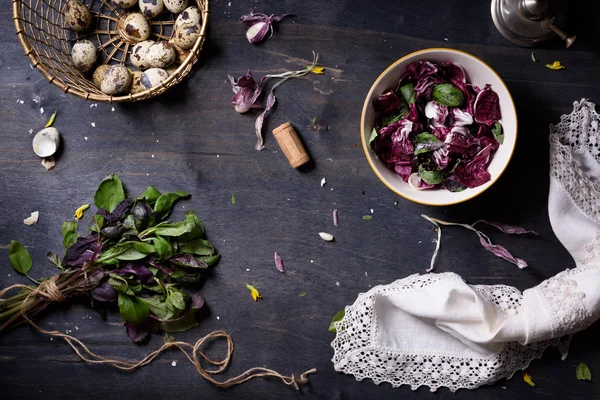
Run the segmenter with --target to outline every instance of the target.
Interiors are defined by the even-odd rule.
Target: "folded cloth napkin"
[[[469,285],[454,273],[413,275],[386,285],[381,285],[359,295],[353,305],[345,307],[345,317],[335,324],[337,333],[332,345],[334,349],[333,363],[336,371],[354,375],[358,381],[370,377],[375,383],[388,382],[395,386],[410,385],[413,390],[424,384],[434,391],[439,387],[447,387],[452,391],[462,388],[473,389],[513,375],[516,371],[524,369],[549,346],[559,346],[565,357],[569,335],[586,328],[600,317],[600,168],[600,147],[599,116],[595,111],[595,105],[583,99],[575,104],[571,115],[563,115],[559,124],[550,126],[550,189],[548,205],[551,224],[556,236],[574,258],[576,269],[568,269],[522,293],[514,287],[503,285]]]

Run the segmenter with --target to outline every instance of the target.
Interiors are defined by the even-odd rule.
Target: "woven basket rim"
[[[169,77],[158,85],[154,87],[135,94],[130,93],[122,96],[102,95],[94,93],[90,93],[69,85],[58,79],[53,75],[47,69],[38,59],[36,52],[33,48],[27,36],[20,16],[21,4],[26,0],[12,0],[13,20],[17,35],[26,55],[31,60],[31,66],[40,72],[42,76],[65,93],[74,95],[85,100],[113,103],[132,102],[144,100],[163,93],[167,89],[176,85],[190,72],[193,65],[197,62],[200,52],[205,41],[209,14],[209,0],[194,0],[201,13],[201,28],[199,36],[184,62],[179,65],[173,74],[169,75]]]

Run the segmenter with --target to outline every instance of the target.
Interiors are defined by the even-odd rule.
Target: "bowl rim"
[[[489,64],[477,57],[464,51],[456,49],[439,47],[441,48],[427,48],[412,52],[400,58],[385,69],[376,79],[373,83],[365,99],[361,113],[360,124],[360,133],[362,146],[367,160],[371,168],[381,182],[393,192],[402,197],[412,202],[424,205],[435,206],[445,206],[463,203],[479,195],[489,189],[503,174],[511,160],[515,150],[518,137],[518,116],[512,95],[505,82],[500,76]],[[370,157],[369,149],[364,130],[365,117],[370,98],[375,89],[375,87],[384,76],[402,62],[411,57],[432,51],[445,51],[457,53],[470,57],[480,62],[488,68],[500,81],[506,90],[513,108],[516,126],[515,133],[515,143],[511,149],[507,160],[501,171],[491,182],[486,188],[470,196],[460,200],[441,203],[434,203],[418,200],[411,198],[392,187],[379,173]]]

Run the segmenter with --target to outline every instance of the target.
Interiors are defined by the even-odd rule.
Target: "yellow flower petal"
[[[76,210],[74,215],[77,220],[79,220],[83,217],[84,211],[88,209],[90,206],[90,204],[85,204],[81,206]]]
[[[310,71],[311,72],[315,74],[324,74],[324,67],[316,66],[314,67],[308,67]]]
[[[531,376],[529,374],[525,373],[523,377],[523,380],[528,384],[533,387],[537,386],[536,385],[533,381]]]
[[[246,288],[250,290],[250,293],[254,301],[256,301],[260,298],[262,298],[261,294],[260,293],[256,288],[249,284],[246,284]]]
[[[555,70],[559,70],[567,68],[563,66],[560,61],[555,61],[551,64],[546,64],[545,66],[550,69]]]
[[[56,110],[51,116],[49,120],[45,126],[45,128],[51,127],[54,122],[57,115],[57,114]]]

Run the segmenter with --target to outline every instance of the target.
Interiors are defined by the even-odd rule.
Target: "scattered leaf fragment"
[[[545,66],[550,69],[555,70],[561,70],[567,68],[563,66],[560,61],[555,61],[551,64],[546,64]]]
[[[312,125],[315,125],[317,121],[317,117],[316,116],[312,118]]]
[[[536,54],[532,51],[531,54],[531,60],[535,63],[539,62],[538,61]]]
[[[47,123],[46,122],[45,128],[52,126],[55,120],[57,115],[57,111],[55,111],[51,116]]]
[[[274,254],[274,258],[276,266],[279,272],[284,272],[284,266],[283,262],[281,258],[276,251]]]
[[[337,322],[341,321],[344,317],[345,316],[345,312],[346,311],[342,310],[338,312],[337,312],[333,318],[328,329],[330,331],[328,332],[336,333],[337,331],[334,323]]]
[[[254,301],[258,301],[259,298],[263,298],[262,297],[260,293],[256,288],[251,285],[246,283],[246,288],[249,290],[252,297]]]
[[[76,210],[74,215],[77,220],[80,220],[83,216],[85,210],[89,209],[90,205],[91,204],[85,204],[81,206]]]
[[[523,380],[528,384],[533,387],[537,387],[536,386],[535,382],[533,382],[532,377],[527,373],[525,373],[523,377]]]
[[[20,274],[27,275],[32,266],[32,259],[30,254],[26,248],[19,242],[15,240],[12,240],[8,252],[9,260],[14,270]]]
[[[307,67],[310,71],[311,72],[315,74],[324,74],[324,67],[318,66],[312,66],[312,65]]]
[[[235,194],[232,194],[231,201],[232,204],[236,204],[236,200],[237,202]]]
[[[334,240],[334,236],[328,233],[324,232],[319,232],[319,236],[324,240],[329,242]]]
[[[56,159],[52,156],[48,156],[50,157],[46,157],[42,158],[41,164],[45,167],[47,171],[52,171],[50,170],[54,169],[56,163],[55,160]]]
[[[372,220],[372,216],[370,215],[365,215],[361,218],[364,220]]]
[[[31,213],[30,217],[27,218],[23,220],[23,223],[26,225],[33,225],[37,223],[39,216],[39,212],[37,211]]]
[[[577,365],[576,370],[576,376],[577,380],[586,380],[591,381],[592,379],[592,375],[590,370],[586,364],[585,363],[581,363]]]
[[[333,222],[334,226],[338,227],[340,226],[339,223],[338,211],[339,210],[335,209],[333,211]]]
[[[303,297],[307,295],[307,292],[300,292],[298,295],[298,297]]]

